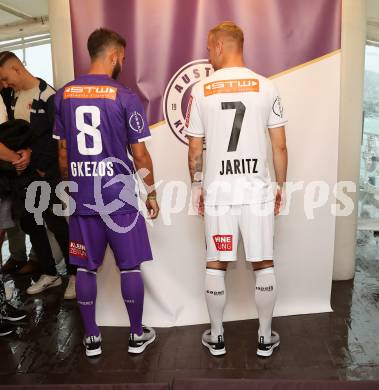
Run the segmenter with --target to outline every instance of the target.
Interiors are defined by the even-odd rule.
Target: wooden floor
[[[333,313],[275,318],[275,329],[281,334],[281,348],[272,358],[264,360],[258,359],[255,354],[255,342],[258,324],[256,320],[229,323],[225,323],[226,339],[228,353],[225,357],[212,358],[200,343],[200,336],[206,326],[191,326],[157,330],[159,341],[141,356],[131,356],[126,353],[128,329],[102,327],[103,343],[103,355],[96,360],[86,358],[81,344],[82,328],[76,303],[62,300],[63,288],[57,288],[34,298],[23,296],[29,315],[27,319],[19,324],[16,335],[0,338],[0,384],[77,383],[171,382],[173,378],[203,378],[316,379],[341,379],[348,380],[379,379],[379,261],[359,260],[354,282],[334,282],[332,294]],[[16,279],[17,287],[26,286],[27,280]]]

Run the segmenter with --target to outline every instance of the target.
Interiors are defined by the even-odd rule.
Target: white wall
[[[74,78],[74,70],[73,53],[71,28],[70,13],[69,0],[48,0],[49,18],[49,22],[52,46],[52,56],[54,79],[54,84],[55,88],[59,88]]]

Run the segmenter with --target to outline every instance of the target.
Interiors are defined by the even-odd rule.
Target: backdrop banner
[[[70,0],[75,74],[85,73],[90,65],[85,42],[95,28],[105,27],[115,30],[127,39],[126,60],[120,81],[138,92],[144,102],[153,137],[148,146],[153,159],[161,209],[160,219],[148,225],[155,261],[142,265],[146,288],[144,323],[156,326],[173,326],[208,322],[204,293],[205,247],[203,220],[193,213],[190,204],[190,183],[187,165],[187,140],[183,133],[185,112],[191,86],[214,71],[207,61],[207,32],[222,20],[234,20],[245,32],[245,60],[248,67],[267,77],[274,78],[280,92],[289,121],[287,128],[287,143],[289,155],[288,177],[293,193],[288,199],[283,215],[276,218],[274,257],[279,293],[275,316],[331,311],[330,300],[334,250],[336,193],[340,88],[341,0],[195,0],[189,1],[167,0]],[[243,261],[244,255],[241,245],[238,263],[231,265],[227,275],[228,301],[225,316],[226,321],[257,318],[254,301],[254,276],[250,266]],[[103,266],[98,274],[97,316],[100,325],[128,325],[128,319],[121,296],[119,274],[109,248]]]

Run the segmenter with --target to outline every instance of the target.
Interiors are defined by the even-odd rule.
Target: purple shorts
[[[113,251],[117,266],[121,269],[130,269],[139,266],[142,262],[152,260],[152,254],[147,232],[146,224],[144,218],[139,212],[106,216],[111,221],[104,221],[100,215],[72,215],[69,219],[69,230],[70,240],[69,245],[70,263],[89,270],[95,270],[102,265],[106,248],[108,243]]]

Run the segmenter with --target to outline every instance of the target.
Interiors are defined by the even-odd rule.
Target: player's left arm
[[[49,97],[50,111],[49,117],[52,112],[54,113],[54,117],[49,119],[53,126],[53,132],[52,136],[58,143],[58,163],[61,176],[62,180],[68,180],[69,176],[68,163],[67,147],[67,143],[65,135],[65,128],[62,117],[61,112],[61,105],[62,93],[60,89],[54,96]]]
[[[151,157],[149,152],[144,142],[137,143],[131,144],[132,153],[135,166],[138,173],[145,186],[148,196],[147,194],[146,206],[148,210],[150,219],[154,219],[157,218],[159,213],[159,208],[156,197],[155,183],[154,178],[153,165]]]
[[[69,175],[68,172],[68,167],[67,148],[67,144],[66,139],[59,139],[58,142],[58,160],[60,173],[63,180],[68,180]]]
[[[191,179],[191,183],[202,183],[203,161],[203,138],[201,137],[188,136],[189,141],[188,160],[188,165]]]
[[[199,215],[204,216],[204,202],[202,186],[203,172],[203,142],[204,138],[192,136],[188,136],[189,143],[188,158],[188,164],[191,180],[192,185],[191,186],[192,202],[194,207],[197,211]]]

